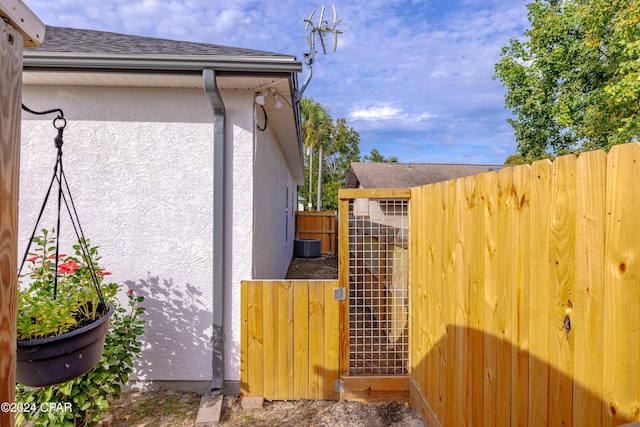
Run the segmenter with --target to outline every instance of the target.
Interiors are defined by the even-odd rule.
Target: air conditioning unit
[[[321,256],[321,240],[317,239],[294,239],[294,257],[301,258],[312,258]]]

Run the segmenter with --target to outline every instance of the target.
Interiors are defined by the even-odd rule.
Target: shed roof
[[[503,165],[446,164],[420,163],[395,163],[391,162],[379,163],[364,163],[354,162],[347,173],[346,188],[409,188],[458,178],[499,169],[506,167]]]

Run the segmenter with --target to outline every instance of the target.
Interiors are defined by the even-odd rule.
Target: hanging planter
[[[103,276],[110,274],[97,266],[99,258],[96,247],[91,247],[84,237],[62,165],[62,135],[66,122],[61,114],[53,123],[58,132],[55,143],[58,153],[54,173],[19,270],[19,280],[17,320],[17,360],[16,379],[18,383],[28,386],[39,387],[67,382],[88,372],[99,362],[102,354],[110,317],[114,312],[114,306],[109,301],[114,298],[118,288],[116,284],[103,284]],[[61,215],[64,206],[70,217],[78,242],[74,247],[75,256],[61,253],[59,243]],[[39,237],[36,233],[50,194],[57,181],[57,226],[51,231],[44,229]],[[20,275],[26,264],[29,270],[28,274]],[[35,244],[35,249],[31,252],[31,244]]]
[[[39,387],[63,383],[83,375],[92,369],[99,361],[102,355],[106,334],[108,330],[110,317],[115,309],[110,305],[103,316],[81,328],[54,337],[34,340],[17,341],[17,358],[16,381],[26,386]]]

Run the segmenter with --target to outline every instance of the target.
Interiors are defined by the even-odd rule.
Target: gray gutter
[[[214,136],[213,140],[214,150],[214,165],[213,200],[214,205],[213,250],[213,314],[212,349],[212,376],[211,391],[221,394],[224,381],[224,299],[225,273],[224,250],[226,241],[225,234],[225,157],[226,153],[225,134],[225,107],[216,83],[216,72],[210,68],[202,71],[204,89],[211,103],[213,114]]]
[[[218,71],[265,72],[300,72],[302,68],[301,63],[293,57],[259,56],[246,57],[242,56],[178,55],[134,55],[100,54],[52,53],[29,52],[25,50],[23,57],[23,65],[24,69],[41,68],[49,70],[57,68],[66,68],[103,70],[149,70],[169,72],[182,71],[199,73],[204,69],[214,69]]]

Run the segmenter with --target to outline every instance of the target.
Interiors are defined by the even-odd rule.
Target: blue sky
[[[343,1],[335,0],[339,20],[352,23],[352,29],[340,36],[336,53],[316,56],[313,78],[305,93],[326,107],[334,118],[344,118],[361,136],[361,152],[367,153],[374,147],[386,156],[397,156],[401,162],[467,163],[501,163],[516,150],[513,130],[507,122],[509,111],[504,109],[504,89],[498,81],[492,79],[501,48],[511,38],[520,37],[528,26],[525,0],[361,0]],[[226,0],[55,0],[26,0],[27,5],[48,25],[83,28],[189,41],[195,41],[264,50],[293,55],[301,59],[309,49],[303,34],[303,19],[323,3],[294,0]],[[307,73],[306,67],[299,77],[301,84]]]

